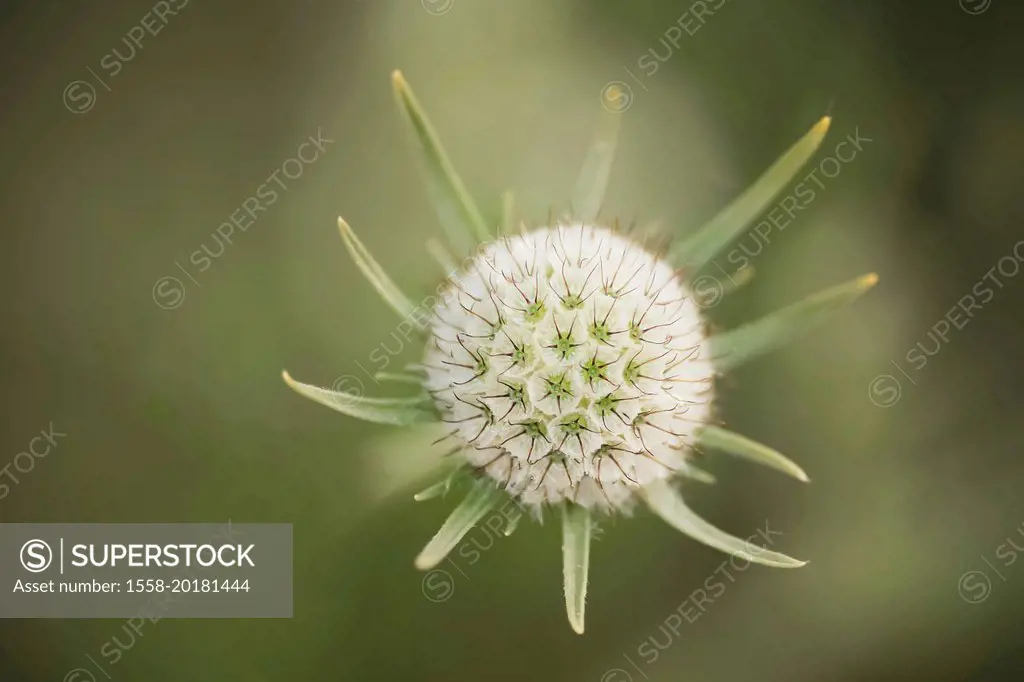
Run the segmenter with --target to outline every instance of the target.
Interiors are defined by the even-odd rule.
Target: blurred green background
[[[295,618],[288,620],[163,620],[148,627],[108,673],[114,680],[581,680],[1020,680],[1024,561],[1006,563],[1008,538],[1024,548],[1024,361],[1021,357],[1024,276],[1003,276],[990,301],[939,344],[929,332],[1023,238],[1024,100],[1019,67],[1022,8],[1009,0],[874,1],[740,0],[693,2],[394,0],[331,2],[170,1],[178,9],[130,54],[125,37],[155,5],[114,0],[102,3],[4,2],[2,45],[3,390],[1,466],[49,424],[68,435],[0,500],[1,522],[287,522],[295,524]],[[693,506],[722,528],[745,537],[767,524],[783,534],[775,548],[812,562],[796,572],[754,567],[740,573],[696,621],[671,634],[664,623],[726,560],[646,514],[604,525],[593,550],[586,635],[575,636],[565,620],[557,523],[525,527],[508,539],[477,530],[466,540],[484,551],[459,555],[427,584],[411,560],[451,510],[452,500],[414,504],[410,495],[439,457],[429,440],[354,421],[296,396],[281,382],[280,371],[323,386],[350,375],[377,391],[362,369],[383,341],[393,347],[394,320],[345,255],[334,220],[342,214],[403,287],[426,293],[439,277],[423,243],[441,235],[391,95],[389,73],[403,68],[467,183],[489,208],[509,186],[517,191],[519,217],[533,224],[566,207],[608,83],[622,80],[631,95],[605,213],[684,235],[715,214],[827,111],[834,119],[818,160],[855,131],[870,139],[784,231],[773,232],[755,259],[756,281],[710,311],[715,325],[726,328],[865,272],[878,271],[881,283],[849,310],[787,349],[744,367],[721,383],[721,415],[727,424],[790,455],[811,474],[809,487],[724,457],[705,461],[720,484],[688,487]],[[59,680],[120,634],[124,621],[10,620],[0,625],[0,681]],[[332,141],[204,271],[190,258],[204,247],[219,253],[212,235],[318,129]],[[918,344],[935,351],[918,370],[905,357]]]

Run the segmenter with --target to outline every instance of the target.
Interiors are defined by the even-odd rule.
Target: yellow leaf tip
[[[816,123],[813,129],[814,133],[820,138],[824,137],[830,127],[832,119],[831,115],[825,115]]]
[[[858,283],[861,288],[866,290],[876,285],[879,280],[878,273],[871,273],[867,274],[858,279]]]
[[[406,82],[402,73],[400,69],[394,69],[391,75],[392,85],[397,89],[404,89],[406,85]]]

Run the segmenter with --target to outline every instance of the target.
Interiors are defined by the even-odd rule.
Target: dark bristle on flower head
[[[403,398],[370,398],[296,382],[286,372],[283,379],[298,393],[355,418],[397,426],[439,421],[447,427],[446,446],[461,464],[455,472],[416,496],[417,501],[447,493],[456,479],[468,481],[468,494],[414,561],[421,570],[435,567],[485,515],[509,498],[538,519],[546,508],[557,508],[562,526],[566,609],[572,629],[582,634],[594,516],[627,513],[640,501],[673,527],[711,547],[764,565],[795,568],[806,563],[771,550],[758,548],[707,523],[688,507],[674,483],[685,477],[713,484],[714,478],[692,464],[699,451],[714,450],[747,459],[808,482],[805,472],[780,452],[714,424],[715,379],[724,372],[780,346],[856,299],[878,281],[873,273],[822,292],[749,324],[711,335],[694,276],[761,213],[819,147],[832,120],[824,116],[739,197],[701,229],[671,245],[650,243],[641,233],[599,219],[618,140],[621,114],[605,113],[585,159],[567,216],[516,230],[511,192],[503,197],[502,225],[490,227],[451,163],[420,104],[399,71],[392,78],[399,109],[409,125],[450,247],[431,240],[427,248],[447,273],[428,312],[419,310],[372,256],[345,221],[338,218],[344,245],[366,279],[402,320],[421,329],[426,340],[419,373],[396,377],[421,384],[422,394]],[[718,296],[750,280],[752,268],[734,274]]]

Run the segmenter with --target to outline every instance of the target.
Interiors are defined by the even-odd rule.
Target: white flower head
[[[655,481],[668,479],[686,468],[698,428],[710,420],[715,369],[709,359],[702,313],[673,267],[612,229],[568,222],[491,242],[481,249],[466,270],[453,276],[435,311],[425,354],[426,385],[445,423],[451,425],[467,461],[529,507],[568,501],[590,508],[613,510],[628,506],[637,491]]]
[[[715,478],[691,464],[697,448],[735,455],[808,481],[802,469],[779,452],[712,423],[715,377],[778,347],[852,301],[878,281],[872,273],[820,293],[737,329],[709,335],[695,296],[696,282],[713,280],[716,299],[751,280],[752,267],[725,276],[725,282],[701,271],[774,199],[818,148],[831,122],[825,116],[744,193],[703,228],[657,255],[631,236],[598,220],[614,157],[621,115],[607,113],[585,160],[567,218],[513,233],[509,194],[496,236],[450,163],[420,105],[399,72],[393,78],[397,99],[423,158],[440,220],[455,254],[473,253],[457,268],[451,253],[434,243],[431,250],[449,276],[439,287],[428,320],[386,273],[343,220],[338,219],[344,243],[360,270],[407,327],[416,321],[424,333],[424,360],[406,373],[377,376],[423,387],[420,396],[393,398],[371,398],[296,382],[285,372],[285,381],[301,394],[348,415],[383,424],[403,426],[427,422],[444,424],[449,452],[460,464],[452,473],[416,496],[417,500],[433,499],[463,485],[469,492],[414,561],[420,570],[435,567],[485,515],[510,497],[538,517],[549,507],[560,513],[563,532],[563,569],[567,613],[573,629],[582,634],[594,515],[624,512],[640,500],[671,526],[709,546],[756,563],[792,568],[806,563],[774,551],[756,547],[707,523],[688,507],[675,484],[682,476],[713,484]],[[504,532],[511,533],[519,518],[514,517]]]

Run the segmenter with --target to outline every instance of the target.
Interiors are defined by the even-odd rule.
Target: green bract
[[[825,116],[729,206],[704,227],[670,248],[667,261],[645,252],[620,233],[598,223],[619,136],[621,114],[605,113],[586,157],[572,199],[573,217],[514,234],[513,195],[504,194],[500,224],[490,226],[453,167],[419,102],[399,72],[392,79],[399,108],[409,125],[449,247],[432,240],[426,246],[447,273],[448,300],[436,302],[426,330],[412,303],[340,217],[339,225],[344,243],[360,271],[405,324],[414,323],[428,334],[424,356],[442,361],[411,366],[407,372],[379,374],[378,379],[421,385],[424,391],[412,398],[372,398],[299,383],[284,373],[287,384],[306,397],[351,416],[393,426],[439,421],[451,427],[452,453],[462,458],[442,480],[416,495],[415,500],[433,499],[461,487],[469,492],[414,561],[424,571],[437,565],[481,519],[511,497],[538,517],[543,508],[557,505],[562,524],[564,589],[569,622],[582,634],[594,514],[626,511],[639,500],[676,529],[713,548],[768,566],[797,567],[806,563],[750,544],[707,523],[686,505],[674,482],[683,476],[714,484],[714,478],[688,461],[697,449],[718,451],[770,467],[806,483],[809,479],[802,469],[776,450],[710,423],[712,377],[780,346],[855,300],[878,281],[876,274],[865,275],[730,331],[708,337],[701,325],[679,329],[684,322],[697,320],[697,271],[744,231],[818,149],[831,123]],[[629,253],[645,276],[620,282],[607,272],[626,261]],[[751,280],[752,267],[733,274],[722,295]],[[475,251],[474,272],[458,268],[456,259]],[[683,292],[679,300],[659,300],[662,291]],[[513,532],[520,516],[508,519],[504,534]],[[550,470],[566,480],[552,488]],[[629,298],[632,310],[614,309]],[[681,347],[677,345],[684,334],[694,335]],[[672,465],[662,460],[671,451]]]

